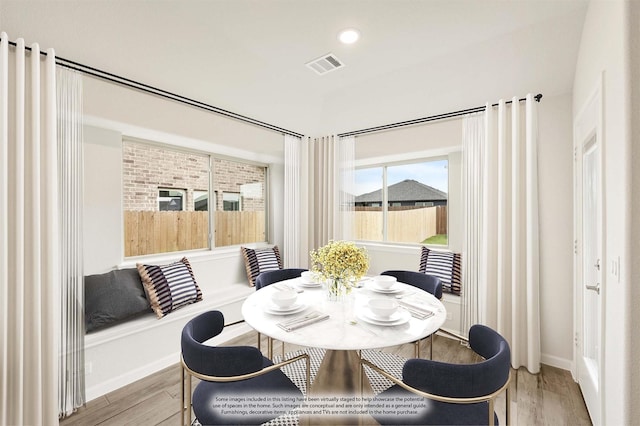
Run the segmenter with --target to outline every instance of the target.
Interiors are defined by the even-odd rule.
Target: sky
[[[391,185],[406,179],[412,179],[440,190],[444,192],[448,193],[448,163],[446,159],[445,160],[431,161],[393,166],[388,167],[387,172],[387,184]],[[382,167],[374,167],[376,168],[356,169],[355,196],[378,190],[382,187]]]

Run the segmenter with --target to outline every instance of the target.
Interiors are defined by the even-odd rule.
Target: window
[[[216,192],[216,205],[214,221],[214,231],[216,247],[267,241],[266,226],[267,221],[266,212],[266,200],[267,167],[260,165],[255,165],[232,160],[215,158],[213,162],[213,187]]]
[[[208,211],[209,201],[209,195],[208,191],[204,190],[194,190],[194,211]]]
[[[180,211],[184,210],[183,205],[183,201],[185,197],[185,191],[180,189],[163,189],[159,189],[158,202],[158,207],[159,211]]]
[[[152,144],[125,140],[123,144],[123,182],[124,244],[126,257],[182,251],[266,241],[266,221],[265,196],[267,167],[217,158],[205,153],[185,151]]]
[[[447,224],[448,190],[448,158],[436,158],[417,162],[385,165],[357,169],[355,174],[356,188],[354,230],[356,239],[362,240],[447,245],[448,236]]]
[[[223,211],[241,211],[240,204],[240,193],[235,193],[223,192]]]

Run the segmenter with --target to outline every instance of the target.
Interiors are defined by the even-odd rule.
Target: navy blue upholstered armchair
[[[433,295],[440,300],[442,297],[442,283],[438,277],[415,271],[399,270],[388,270],[381,273],[381,275],[387,275],[396,277],[398,281],[416,287]],[[416,359],[420,357],[420,340],[414,342],[414,351]],[[430,340],[430,355],[429,359],[433,358],[434,333],[428,337]]]
[[[398,281],[414,286],[433,295],[438,299],[442,299],[442,283],[438,277],[415,271],[399,270],[388,270],[381,273],[381,275],[387,275],[396,277]]]
[[[493,425],[499,422],[494,410],[495,398],[506,389],[506,423],[510,424],[509,389],[511,375],[510,350],[508,343],[501,335],[490,328],[482,325],[473,325],[470,330],[468,342],[471,348],[485,360],[472,364],[452,364],[422,359],[408,359],[403,367],[403,380],[398,379],[367,360],[361,359],[362,363],[395,383],[392,387],[377,395],[369,404],[369,413],[382,425]],[[408,398],[411,397],[423,397],[424,408],[417,414],[404,416],[386,415],[377,408],[390,398]]]
[[[308,269],[292,268],[287,268],[283,269],[280,269],[262,272],[256,277],[255,286],[256,290],[278,282],[300,277],[303,271],[304,273]],[[269,337],[267,341],[267,351],[269,358],[273,358],[273,339]],[[257,338],[258,340],[257,345],[258,349],[261,349],[261,333],[258,333]],[[282,356],[284,359],[285,350],[283,341],[282,346]]]
[[[280,269],[268,271],[263,272],[258,275],[255,282],[255,286],[256,290],[260,289],[271,284],[282,281],[295,278],[300,277],[303,271],[304,273],[308,269],[289,268],[285,269]]]
[[[305,358],[307,371],[307,386],[309,386],[310,363],[308,355],[304,354],[275,365],[255,347],[247,346],[211,346],[202,343],[221,333],[224,326],[224,317],[220,311],[210,311],[201,314],[189,321],[183,329],[181,339],[182,389],[181,393],[182,425],[191,425],[191,408],[202,425],[212,425],[223,424],[227,425],[262,424],[292,409],[302,401],[302,391],[279,369],[283,366]],[[252,395],[259,396],[266,394],[287,396],[286,401],[294,401],[281,410],[259,415],[227,414],[223,413],[222,406],[219,402],[223,397]],[[191,376],[201,379],[191,396]]]

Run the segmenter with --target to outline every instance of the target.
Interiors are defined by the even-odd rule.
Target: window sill
[[[135,267],[137,263],[154,264],[161,264],[174,262],[184,257],[188,258],[190,262],[202,262],[219,259],[241,256],[240,249],[241,245],[235,245],[233,246],[219,247],[211,249],[201,250],[181,251],[166,253],[141,256],[132,257],[124,259],[117,267],[119,269]],[[268,247],[272,245],[263,241],[262,243],[256,243],[244,244],[241,246],[253,248]]]
[[[375,249],[381,249],[388,250],[396,252],[403,252],[407,253],[412,251],[419,250],[423,247],[425,247],[436,250],[452,251],[449,246],[428,244],[416,243],[407,243],[385,242],[377,241],[355,240],[356,244],[368,247]]]

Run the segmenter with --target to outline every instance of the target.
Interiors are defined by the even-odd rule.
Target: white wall
[[[573,358],[573,274],[572,266],[573,240],[572,228],[573,190],[572,172],[573,154],[571,95],[567,94],[562,96],[544,97],[539,105],[539,186],[540,276],[541,340],[542,362],[551,365],[571,370]]]
[[[631,294],[628,301],[640,301],[640,249],[640,220],[637,220],[640,211],[640,156],[640,120],[636,119],[640,116],[640,25],[636,25],[640,20],[640,2],[630,2],[631,11],[627,26],[630,30],[631,50],[630,54],[631,62],[632,108],[631,117],[636,117],[632,121],[631,141],[632,153],[631,165],[632,181],[631,187],[636,189],[631,192],[632,202],[632,215],[636,220],[632,220],[631,229],[631,241],[632,241],[630,262],[632,266],[630,283],[637,283],[631,286]],[[631,345],[629,350],[632,355],[628,366],[630,373],[630,401],[640,401],[640,355],[640,332],[631,333]],[[631,309],[631,324],[628,330],[637,330],[640,325],[640,309]],[[640,418],[640,404],[631,404],[629,418],[634,419]]]
[[[120,132],[88,126],[84,126],[84,206],[83,210],[84,220],[83,234],[84,248],[84,267],[85,275],[103,273],[114,268],[123,261],[123,235],[122,186],[121,182],[122,170],[122,136]]]
[[[282,162],[283,150],[283,136],[279,133],[166,99],[127,88],[85,75],[84,82],[84,107],[85,121],[89,124],[117,130],[128,136],[175,144],[180,142],[183,146],[263,163]]]
[[[605,353],[603,363],[604,387],[600,390],[604,396],[603,424],[631,424],[630,409],[631,400],[637,405],[639,394],[632,399],[629,391],[630,357],[630,275],[629,236],[631,216],[630,143],[629,76],[628,25],[637,26],[637,22],[628,23],[628,2],[592,0],[585,20],[575,75],[573,97],[573,113],[575,118],[600,80],[603,79],[603,107],[604,111],[603,138],[605,204],[605,270],[602,295],[605,304],[604,337],[603,345]],[[613,274],[613,262],[620,259],[620,278]]]

